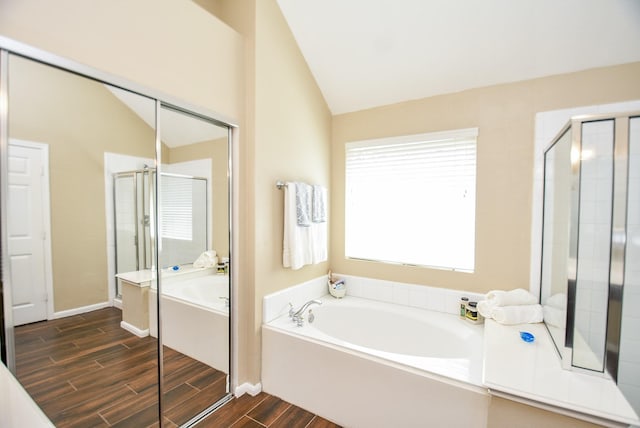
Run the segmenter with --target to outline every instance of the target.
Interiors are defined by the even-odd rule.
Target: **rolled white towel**
[[[562,309],[544,304],[543,309],[543,315],[545,323],[560,328],[566,328],[566,309]]]
[[[490,291],[486,296],[487,304],[495,307],[525,305],[532,305],[538,303],[537,298],[527,290],[519,288],[510,291],[498,290]]]
[[[477,303],[477,307],[478,311],[483,317],[488,318],[492,318],[492,312],[495,307],[495,305],[491,302],[487,300],[482,300]]]
[[[493,308],[492,314],[492,318],[500,324],[510,325],[530,323],[538,323],[543,321],[543,313],[542,306],[538,304],[534,304],[532,305],[501,306]]]
[[[217,263],[216,251],[212,250],[207,250],[200,255],[192,265],[196,268],[209,268],[214,267]]]
[[[566,309],[567,305],[567,298],[566,294],[562,293],[557,293],[547,298],[545,305],[560,309]]]

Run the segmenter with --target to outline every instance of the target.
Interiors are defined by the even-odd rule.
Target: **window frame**
[[[344,169],[345,175],[344,189],[345,205],[344,219],[345,223],[344,240],[344,254],[346,259],[370,261],[389,264],[420,267],[434,269],[469,273],[473,273],[476,269],[477,219],[477,192],[478,128],[471,128],[443,131],[349,142],[345,143],[345,165]],[[453,144],[452,149],[459,150],[464,145],[468,146],[471,142],[472,139],[472,165],[467,167],[467,172],[473,170],[472,195],[474,200],[470,203],[473,207],[472,219],[466,226],[471,235],[467,236],[466,247],[468,253],[464,262],[459,261],[445,265],[438,263],[430,263],[424,260],[417,262],[413,261],[388,259],[384,257],[363,257],[355,253],[349,240],[355,237],[350,236],[349,225],[354,220],[349,218],[349,212],[353,203],[350,199],[351,186],[350,181],[350,152],[355,149],[380,148],[404,145],[406,146],[418,144],[447,143]],[[430,147],[422,146],[428,151]],[[460,143],[459,148],[454,145]],[[431,261],[438,261],[432,258]]]

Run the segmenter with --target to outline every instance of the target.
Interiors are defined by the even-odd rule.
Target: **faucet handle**
[[[295,314],[294,308],[291,302],[288,303],[289,307],[289,316],[292,320],[294,317],[294,312]]]

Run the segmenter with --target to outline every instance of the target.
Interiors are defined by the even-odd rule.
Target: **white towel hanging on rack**
[[[305,265],[319,263],[327,260],[327,225],[326,221],[321,223],[310,222],[308,226],[301,226],[298,222],[298,213],[296,199],[297,182],[288,182],[281,186],[278,181],[277,187],[284,190],[284,222],[283,245],[283,266],[294,270],[299,269]]]

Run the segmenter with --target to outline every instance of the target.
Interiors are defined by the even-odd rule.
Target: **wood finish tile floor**
[[[247,394],[234,399],[205,419],[197,424],[197,428],[217,428],[221,427],[246,428],[339,428],[340,426],[269,394],[263,392],[253,397]]]
[[[21,383],[57,427],[147,427],[158,426],[157,381],[157,342],[153,337],[138,338],[120,327],[121,311],[116,308],[106,308],[97,311],[60,319],[29,324],[15,328],[16,366],[17,376]],[[178,426],[225,395],[226,378],[225,374],[171,349],[164,347],[165,390],[164,401],[164,425],[168,427]],[[262,393],[254,397],[247,395],[234,399],[198,425],[204,427],[299,427],[303,428],[336,427],[334,424],[268,394]]]

